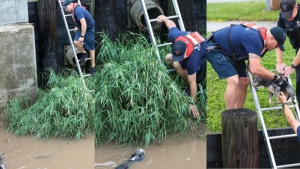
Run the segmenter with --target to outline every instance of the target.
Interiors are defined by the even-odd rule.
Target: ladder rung
[[[294,164],[280,165],[276,167],[278,168],[282,168],[293,167],[300,166],[300,163],[296,163]]]
[[[283,108],[281,107],[272,107],[268,108],[261,108],[261,111],[265,111],[274,110],[278,110]],[[296,106],[294,105],[289,105],[289,108],[293,108]]]
[[[166,18],[170,19],[179,18],[179,16],[177,15],[172,16],[166,17]],[[151,22],[153,22],[157,21],[157,18],[153,19],[148,20]]]
[[[165,46],[172,45],[172,43],[163,43],[165,44],[161,44],[157,45],[157,47],[161,47]]]
[[[290,135],[286,135],[274,136],[270,136],[269,138],[270,140],[275,139],[288,138],[293,137],[297,137],[297,134],[288,134]]]
[[[68,14],[66,15],[65,16],[65,17],[72,16],[72,14]]]
[[[90,90],[90,92],[95,92],[95,90]]]
[[[168,72],[172,72],[176,70],[174,69],[169,69]]]
[[[76,30],[74,29],[70,29],[69,32],[74,31]]]
[[[84,75],[81,76],[85,77],[92,76],[90,75],[92,74],[88,74]]]
[[[90,60],[90,58],[86,58],[85,61]]]

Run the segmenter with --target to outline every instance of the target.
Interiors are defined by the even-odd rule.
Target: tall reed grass
[[[113,141],[119,144],[128,143],[148,144],[153,141],[158,141],[164,139],[168,134],[173,132],[186,133],[190,129],[196,129],[202,117],[197,120],[191,120],[189,113],[189,105],[192,99],[182,91],[174,79],[178,79],[176,75],[170,76],[166,68],[162,62],[157,59],[154,47],[148,43],[147,39],[139,35],[134,35],[136,40],[130,41],[110,41],[104,34],[101,48],[98,57],[104,63],[96,75],[95,114],[95,125],[96,143]]]
[[[94,129],[94,115],[95,107],[94,96],[90,93],[88,89],[83,88],[82,80],[77,76],[75,71],[71,76],[56,75],[53,71],[51,71],[47,87],[45,90],[38,90],[38,96],[33,105],[29,105],[30,100],[25,94],[10,101],[4,112],[4,117],[7,121],[9,130],[20,136],[28,134],[32,134],[39,138],[49,138],[58,136],[62,138],[80,138],[89,133]],[[93,83],[92,81],[86,80],[87,84]]]

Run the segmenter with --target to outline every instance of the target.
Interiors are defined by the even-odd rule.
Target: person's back
[[[261,51],[263,47],[264,46],[262,37],[259,31],[242,25],[236,25],[231,28],[230,35],[230,41],[235,51],[236,52],[241,56],[248,56],[249,53],[253,53],[259,56],[261,55]],[[232,55],[232,52],[230,48],[230,44],[228,42],[228,35],[230,26],[215,32],[214,35],[214,39],[217,43],[221,47],[229,54]]]
[[[93,28],[95,25],[95,23],[90,13],[82,7],[81,6],[77,6],[74,11],[74,13],[76,20],[77,24],[80,25],[80,19],[84,18],[85,19],[87,24],[87,28]]]

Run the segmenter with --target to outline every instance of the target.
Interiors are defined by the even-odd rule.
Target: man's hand
[[[159,15],[157,18],[157,22],[162,23],[160,22],[164,22],[162,21],[167,17],[164,15]]]
[[[280,91],[278,95],[278,98],[281,103],[285,103],[286,101],[286,97],[282,91]]]
[[[288,77],[295,69],[290,66],[288,67],[281,73],[284,74],[284,77]]]
[[[199,116],[199,112],[196,107],[192,104],[191,103],[189,107],[190,109],[191,113],[192,112],[194,118],[198,118]]]
[[[77,40],[80,41],[82,44],[84,40],[84,37],[81,37]]]
[[[276,66],[276,70],[278,73],[283,74],[283,73],[285,69],[285,67],[286,67],[288,66],[284,63],[280,63],[282,64],[277,64]]]
[[[77,26],[74,27],[74,32],[76,33],[77,30],[79,30]]]
[[[279,86],[281,91],[285,90],[287,85],[288,85],[286,80],[285,79],[284,80],[282,76],[278,76],[277,80],[274,81],[275,84]]]

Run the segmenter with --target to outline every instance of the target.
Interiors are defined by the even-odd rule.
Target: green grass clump
[[[224,95],[226,87],[226,80],[224,79],[220,80],[215,72],[209,62],[207,65],[207,80],[208,84],[207,89],[207,133],[216,132],[221,132],[221,114],[225,109],[225,104]],[[284,112],[280,110],[281,111],[264,111],[263,114],[266,125],[268,129],[273,128],[280,128],[289,126],[287,121],[284,115]],[[268,52],[261,60],[262,65],[269,70],[274,70],[276,67],[276,54],[274,50]],[[280,106],[275,104],[276,100],[277,99],[273,98],[273,104],[269,106],[269,100],[268,102],[269,95],[267,89],[262,88],[257,92],[261,108]],[[285,43],[285,50],[286,50],[283,54],[283,62],[289,66],[295,57],[295,50],[290,46],[288,38]],[[248,91],[244,108],[250,109],[256,111],[250,88],[248,86]],[[295,88],[296,77],[295,76],[295,70],[290,76],[292,82],[292,86]]]
[[[279,10],[273,11],[266,11],[266,1],[245,1],[247,2],[219,3],[207,3],[207,21],[214,21],[218,22],[225,21],[277,21],[279,13]],[[300,0],[297,0],[299,4]]]
[[[32,134],[39,138],[45,138],[45,139],[58,136],[62,138],[80,138],[91,132],[94,128],[94,96],[88,91],[90,90],[84,88],[81,80],[75,73],[71,76],[65,77],[61,75],[56,75],[52,70],[49,78],[48,87],[46,90],[39,89],[36,101],[29,100],[26,94],[21,97],[17,97],[10,101],[5,110],[4,116],[8,123],[8,130],[11,131],[20,136],[28,134]],[[29,102],[35,102],[30,106]],[[88,79],[86,83],[90,83]]]
[[[104,142],[114,141],[119,144],[128,143],[148,144],[153,141],[159,141],[165,138],[168,134],[173,132],[186,133],[188,129],[196,129],[198,124],[200,124],[201,117],[194,121],[189,118],[189,104],[191,99],[188,95],[184,94],[175,81],[171,79],[164,64],[157,59],[154,47],[149,44],[146,39],[136,34],[137,42],[133,42],[126,41],[126,45],[120,41],[111,41],[105,36],[103,44],[100,50],[100,58],[104,63],[101,67],[100,73],[96,73],[96,89],[95,134],[97,143]]]

